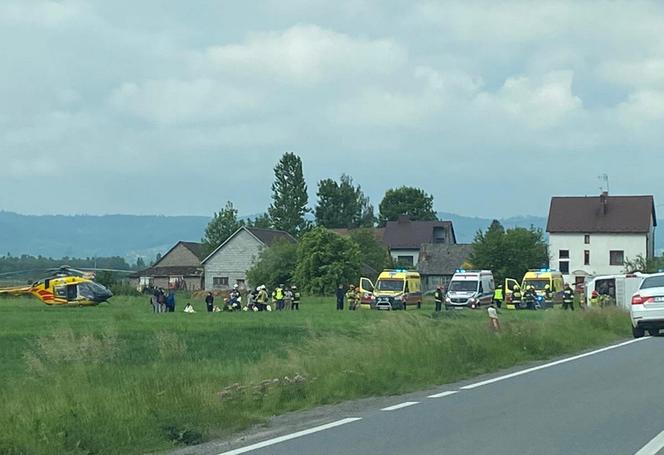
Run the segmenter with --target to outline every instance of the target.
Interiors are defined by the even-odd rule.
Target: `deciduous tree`
[[[338,182],[332,179],[320,180],[318,187],[318,201],[315,211],[316,224],[330,228],[342,228],[373,227],[374,221],[373,208],[359,185],[355,186],[352,177],[343,174]]]
[[[437,216],[433,208],[433,196],[426,194],[422,189],[404,186],[396,189],[391,189],[387,191],[379,207],[380,213],[379,222],[382,227],[389,221],[395,221],[402,215],[407,215],[412,221],[433,221],[437,220]]]
[[[238,210],[234,207],[232,202],[228,201],[223,209],[219,212],[214,214],[206,229],[202,241],[208,253],[212,252],[216,248],[224,242],[236,231],[241,227],[245,225],[244,221],[238,219]]]

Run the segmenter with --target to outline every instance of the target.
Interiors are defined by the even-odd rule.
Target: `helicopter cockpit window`
[[[75,300],[78,296],[77,287],[76,283],[71,285],[67,285],[66,289],[67,291],[67,299],[71,301],[71,300]]]
[[[66,286],[57,286],[54,288],[56,297],[62,298],[66,298],[67,296],[67,291]]]

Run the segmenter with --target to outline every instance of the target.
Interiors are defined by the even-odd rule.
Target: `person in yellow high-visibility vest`
[[[503,287],[502,285],[499,285],[495,290],[493,299],[495,304],[499,308],[501,308],[504,300],[504,296]]]

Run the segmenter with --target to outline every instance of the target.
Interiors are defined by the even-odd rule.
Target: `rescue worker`
[[[545,299],[547,302],[551,302],[553,298],[553,294],[551,288],[549,284],[546,284],[544,288]]]
[[[299,307],[301,299],[301,294],[298,289],[297,286],[293,285],[292,284],[291,289],[293,297],[292,304],[292,310],[299,310]]]
[[[259,291],[256,298],[257,306],[259,311],[267,311],[268,294],[265,286],[263,285],[259,287]]]
[[[357,294],[355,288],[355,287],[352,283],[349,287],[348,291],[346,293],[346,299],[348,303],[349,308],[347,308],[351,311],[352,311],[356,310],[357,300]]]
[[[241,310],[241,295],[239,291],[239,287],[236,283],[233,289],[229,295],[229,305],[231,310]]]
[[[535,305],[536,295],[535,291],[534,286],[530,285],[532,286],[528,286],[523,295],[523,297],[527,307],[527,309],[532,310],[536,310]]]
[[[563,295],[563,310],[567,310],[569,309],[573,311],[574,311],[574,293],[569,284],[567,283],[566,283],[564,288]]]
[[[340,283],[336,291],[336,296],[337,304],[336,309],[338,310],[342,310],[344,309],[344,305],[345,293],[343,289],[343,285],[341,284]]]
[[[290,310],[292,310],[293,300],[293,293],[291,288],[286,288],[284,291],[284,305],[285,309]]]
[[[284,309],[284,286],[285,285],[281,284],[273,291],[272,295],[273,303],[275,304],[277,312],[278,311],[280,311]]]
[[[515,284],[512,291],[512,302],[514,305],[516,310],[520,307],[522,299],[522,294],[520,286],[517,284]]]
[[[498,308],[501,308],[504,300],[504,297],[503,286],[499,284],[495,290],[493,299],[495,304]]]
[[[439,285],[436,290],[434,294],[435,304],[435,311],[439,313],[442,309],[442,305],[444,300],[444,292],[442,286],[443,285]]]
[[[599,305],[599,294],[596,290],[592,292],[590,301],[591,307],[595,307]]]

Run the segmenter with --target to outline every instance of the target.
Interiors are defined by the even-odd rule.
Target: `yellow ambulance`
[[[360,290],[363,296],[371,292],[371,307],[380,310],[405,310],[409,307],[421,308],[422,298],[421,278],[419,273],[402,269],[384,270],[379,276],[374,286],[372,282],[366,278],[360,279]]]

